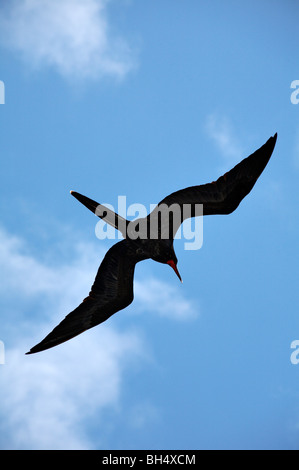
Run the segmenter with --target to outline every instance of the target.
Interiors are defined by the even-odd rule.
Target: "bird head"
[[[167,264],[173,268],[171,269],[173,269],[180,280],[182,282],[183,282],[179,272],[177,268],[177,263],[172,259],[171,259],[167,261]]]
[[[155,244],[154,247],[154,252],[153,254],[152,252],[150,257],[156,261],[164,264],[168,264],[174,271],[182,283],[182,279],[179,272],[177,268],[177,265],[178,261],[174,250],[173,245],[169,246],[169,241],[167,240],[164,245],[160,240],[160,244]]]

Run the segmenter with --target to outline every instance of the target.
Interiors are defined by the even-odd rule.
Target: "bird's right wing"
[[[156,207],[148,217],[148,219],[155,221],[159,215],[162,207],[173,207],[172,224],[170,236],[174,237],[181,223],[187,218],[199,215],[228,214],[234,211],[238,206],[242,200],[251,190],[266,166],[273,152],[277,137],[277,133],[261,147],[252,154],[243,160],[232,169],[212,183],[189,187],[175,192],[164,198]],[[160,227],[162,237],[163,239],[163,232],[169,233],[169,224],[167,218],[165,224],[161,220]],[[198,205],[202,205],[202,214],[197,214],[196,209]]]
[[[135,265],[139,260],[135,253],[132,253],[132,245],[125,240],[123,240],[114,245],[107,253],[100,266],[93,285],[88,297],[73,311],[66,316],[59,325],[38,344],[31,349],[27,354],[38,352],[56,346],[105,321],[113,314],[129,305],[133,300],[133,280]]]

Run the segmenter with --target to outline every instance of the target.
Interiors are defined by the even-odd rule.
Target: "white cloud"
[[[52,263],[40,260],[31,253],[28,246],[22,238],[11,235],[4,230],[0,228],[0,260],[1,270],[4,281],[0,285],[0,292],[4,297],[11,296],[15,301],[40,297],[46,298],[50,309],[55,304],[56,310],[66,310],[74,308],[74,303],[82,301],[88,293],[95,276],[99,263],[105,252],[91,244],[79,243],[72,240],[74,256],[72,260],[64,263],[54,262]],[[16,291],[19,294],[15,296]],[[93,255],[97,253],[96,257]]]
[[[228,160],[239,160],[242,155],[244,150],[240,144],[238,139],[235,134],[232,124],[229,119],[225,116],[221,116],[217,114],[210,114],[207,118],[205,126],[205,129],[209,137],[212,139],[219,149],[222,155]]]
[[[125,40],[111,33],[107,13],[107,7],[109,0],[50,0],[13,0],[7,4],[0,5],[0,38],[2,43],[21,53],[26,62],[36,67],[43,65],[53,66],[61,75],[70,78],[76,78],[110,76],[122,79],[134,66],[133,52]]]
[[[135,282],[135,298],[140,310],[144,310],[157,313],[162,316],[172,319],[179,320],[185,320],[194,319],[197,315],[197,310],[191,301],[185,299],[178,289],[182,286],[178,283],[177,288],[163,281],[152,278],[149,278],[142,282],[137,280]]]
[[[4,230],[0,228],[0,261],[2,274],[5,281],[0,284],[0,293],[5,296],[12,295],[17,291],[20,298],[41,296],[53,304],[53,299],[57,310],[72,310],[76,304],[82,301],[88,293],[92,284],[100,262],[104,255],[106,250],[102,248],[99,253],[98,245],[71,241],[67,243],[74,243],[72,260],[60,264],[56,262],[51,265],[34,257],[29,251],[25,241],[19,237],[10,235]],[[193,318],[196,314],[196,310],[191,301],[185,299],[180,291],[180,282],[176,287],[163,281],[148,277],[140,281],[135,275],[134,284],[134,302],[138,310],[144,310],[174,319],[186,319]]]
[[[6,318],[2,316],[2,323],[9,324],[10,305],[15,304],[21,307],[28,300],[34,306],[24,328],[24,315],[21,309],[16,323],[8,325],[12,334],[1,338],[5,345],[5,364],[0,366],[0,388],[1,444],[2,448],[24,449],[73,449],[90,448],[94,445],[85,433],[85,428],[81,424],[87,417],[98,413],[100,419],[102,410],[117,407],[121,394],[124,370],[144,354],[144,346],[139,333],[129,331],[119,332],[106,323],[97,331],[93,330],[59,347],[34,356],[25,356],[25,352],[51,330],[62,317],[76,306],[88,293],[99,261],[94,260],[95,246],[81,243],[74,246],[74,257],[71,262],[51,265],[38,259],[31,254],[26,243],[19,237],[11,236],[1,228],[0,233],[0,260],[2,280],[0,289],[4,313],[9,312]]]
[[[81,335],[56,348],[35,355],[25,356],[25,352],[48,333],[53,327],[87,295],[100,261],[94,257],[99,245],[79,243],[68,240],[68,245],[74,243],[72,260],[49,263],[50,256],[40,258],[32,253],[27,243],[21,237],[13,236],[0,228],[0,261],[2,278],[0,286],[1,302],[4,306],[1,323],[10,326],[0,332],[6,336],[0,338],[5,344],[5,364],[0,366],[0,413],[1,447],[8,449],[88,449],[102,446],[103,433],[99,430],[97,444],[89,437],[86,422],[95,416],[100,430],[102,422],[102,415],[107,409],[116,412],[120,408],[125,372],[134,370],[133,364],[148,360],[148,352],[140,331],[130,330],[119,332],[108,322]],[[161,284],[153,279],[145,279],[136,284],[136,308],[149,310],[176,318],[184,318],[193,313],[191,304],[166,283]],[[148,404],[142,419],[132,418],[132,426],[142,426],[147,420],[153,405]],[[30,317],[26,318],[23,307],[26,302],[31,302]],[[11,305],[17,305],[19,312],[11,321]]]
[[[116,409],[120,403],[124,372],[131,363],[132,359],[142,355],[143,346],[136,334],[127,332],[118,332],[105,325],[98,334],[82,335],[79,342],[74,340],[65,347],[35,356],[24,356],[24,340],[18,348],[9,349],[6,354],[6,364],[1,366],[1,408],[0,412],[1,420],[2,448],[12,449],[90,449],[103,446],[103,433],[99,432],[97,444],[88,435],[84,421],[96,415],[100,429],[103,424],[102,412],[109,408]]]

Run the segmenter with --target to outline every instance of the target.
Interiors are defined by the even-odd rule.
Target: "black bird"
[[[71,191],[72,195],[103,220],[120,230],[125,238],[109,249],[100,266],[93,285],[89,294],[78,307],[66,316],[59,325],[38,344],[31,349],[27,354],[35,353],[56,346],[105,321],[113,314],[126,307],[133,301],[133,283],[134,271],[136,263],[150,258],[158,262],[170,265],[181,280],[177,267],[177,259],[173,246],[173,239],[180,224],[188,217],[193,217],[197,215],[196,208],[198,204],[202,204],[203,215],[222,214],[230,214],[236,209],[242,200],[251,190],[270,159],[276,143],[277,133],[259,149],[239,163],[231,170],[212,183],[190,187],[173,193],[164,198],[152,212],[145,218],[130,222],[116,214],[109,209],[78,193]],[[160,210],[163,205],[167,207],[174,205],[179,209],[174,215],[170,213],[166,223],[161,214]],[[157,232],[150,233],[151,225],[156,226]],[[189,211],[182,210],[185,204],[189,207]]]

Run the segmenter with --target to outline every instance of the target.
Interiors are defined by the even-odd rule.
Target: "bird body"
[[[132,222],[125,219],[106,207],[87,197],[71,190],[71,194],[99,217],[120,231],[124,238],[109,249],[100,266],[89,294],[78,307],[66,316],[58,326],[38,344],[26,354],[30,354],[54,347],[103,322],[116,312],[128,306],[133,300],[133,282],[135,266],[138,262],[149,259],[169,265],[182,280],[177,268],[177,259],[173,245],[175,235],[182,222],[188,218],[200,215],[229,214],[237,208],[242,200],[251,190],[270,159],[276,143],[277,133],[260,148],[214,182],[197,186],[193,186],[174,192],[163,199],[147,217],[138,219]]]

